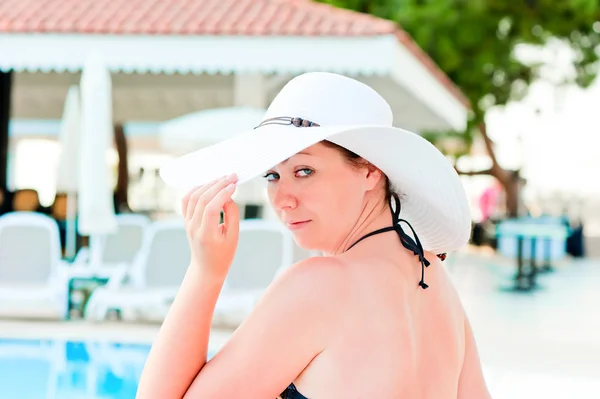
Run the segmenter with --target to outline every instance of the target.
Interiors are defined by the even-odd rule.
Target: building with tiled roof
[[[236,106],[266,107],[280,88],[293,76],[307,71],[329,71],[351,76],[372,86],[389,102],[394,113],[394,125],[415,131],[461,129],[465,127],[469,106],[465,98],[449,79],[403,30],[394,23],[371,16],[305,0],[5,0],[0,3],[0,96],[11,101],[4,101],[0,119],[10,116],[11,135],[50,136],[57,130],[68,88],[79,83],[82,68],[90,55],[99,55],[112,73],[113,118],[129,125],[128,135],[134,139],[156,136],[155,124],[200,110]]]
[[[0,177],[6,177],[7,153],[12,155],[12,165],[29,165],[28,180],[43,196],[51,196],[56,174],[47,162],[58,155],[52,145],[32,156],[20,144],[39,137],[57,140],[69,88],[80,84],[82,70],[91,57],[98,57],[110,72],[113,122],[124,122],[130,150],[129,159],[130,167],[154,168],[158,159],[175,151],[191,150],[185,142],[163,137],[164,122],[190,117],[191,122],[198,111],[245,107],[260,110],[267,106],[282,86],[294,76],[308,71],[327,71],[347,75],[369,84],[387,100],[394,114],[394,125],[417,132],[435,130],[464,129],[469,108],[465,98],[449,79],[400,27],[389,21],[307,0],[2,0],[0,4]],[[6,180],[1,178],[0,188],[6,186]],[[48,160],[41,161],[42,152]],[[13,175],[13,187],[18,179]]]

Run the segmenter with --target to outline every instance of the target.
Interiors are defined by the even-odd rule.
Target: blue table
[[[540,270],[547,271],[552,270],[551,260],[565,256],[566,248],[566,241],[570,229],[557,218],[544,218],[534,219],[528,218],[526,219],[510,219],[499,223],[496,227],[496,235],[498,239],[498,246],[499,252],[508,257],[516,257],[517,263],[517,271],[514,290],[521,291],[529,291],[537,287],[536,278]],[[537,258],[542,258],[544,263],[538,270]],[[545,244],[543,248],[537,245],[539,240]],[[529,259],[529,263],[526,268],[525,259]]]

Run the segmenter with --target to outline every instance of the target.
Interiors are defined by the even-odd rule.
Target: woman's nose
[[[297,198],[292,187],[290,187],[290,183],[284,182],[280,180],[277,185],[274,189],[273,199],[273,203],[276,208],[281,210],[290,209],[294,209],[297,205]]]

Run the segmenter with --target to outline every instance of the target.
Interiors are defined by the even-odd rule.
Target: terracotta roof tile
[[[1,0],[0,5],[0,33],[53,33],[190,35],[299,36],[367,36],[393,34],[464,104],[469,103],[448,78],[414,42],[407,33],[401,30],[395,23],[368,15],[341,9],[308,0]]]
[[[0,32],[43,33],[154,34],[195,34],[260,35],[373,35],[393,33],[398,29],[393,23],[370,16],[304,0],[3,0],[0,4]]]

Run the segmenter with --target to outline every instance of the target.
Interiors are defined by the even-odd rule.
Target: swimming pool
[[[0,399],[134,399],[139,378],[150,349],[150,345],[116,343],[95,341],[28,340],[0,339]],[[536,374],[522,370],[495,370],[486,368],[485,372],[488,385],[495,399],[516,399],[538,397],[549,399],[580,398],[585,399],[599,397],[595,393],[600,392],[600,380],[596,379],[563,375]]]
[[[135,399],[136,388],[146,359],[150,349],[149,345],[122,344],[107,342],[80,342],[53,340],[26,340],[0,339],[0,399],[81,399]]]

